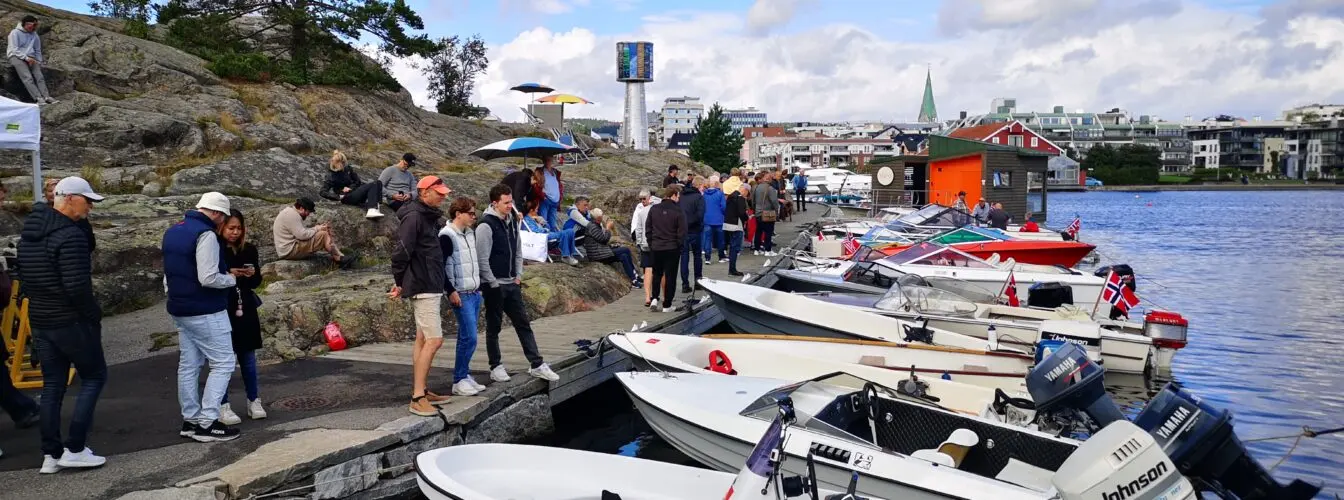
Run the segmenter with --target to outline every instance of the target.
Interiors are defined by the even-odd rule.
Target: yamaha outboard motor
[[[1230,412],[1212,407],[1173,383],[1169,383],[1149,403],[1135,420],[1135,424],[1149,432],[1175,464],[1180,472],[1197,483],[1195,487],[1217,492],[1225,497],[1230,493],[1240,500],[1303,500],[1313,498],[1321,488],[1296,479],[1286,486],[1280,484],[1250,455],[1234,433]]]
[[[1131,266],[1124,264],[1119,264],[1110,266],[1103,266],[1095,271],[1093,275],[1104,278],[1107,277],[1112,270],[1120,277],[1121,286],[1127,286],[1131,291],[1137,292],[1136,283],[1136,276]],[[1118,308],[1112,306],[1108,317],[1113,320],[1126,318],[1128,316]]]
[[[1112,422],[1125,419],[1123,415],[1106,391],[1104,384],[1104,369],[1088,357],[1084,349],[1073,343],[1059,343],[1051,354],[1033,368],[1026,378],[1027,388],[1035,404],[1038,417],[1052,419],[1062,427],[1071,427],[1066,424],[1071,421],[1076,422],[1075,416],[1078,410],[1087,414],[1098,427],[1103,427]]]
[[[1053,309],[1066,304],[1073,304],[1073,296],[1071,286],[1060,282],[1040,282],[1031,285],[1028,290],[1027,299],[1027,305],[1031,307],[1037,307]]]

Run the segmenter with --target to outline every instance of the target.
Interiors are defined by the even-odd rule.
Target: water
[[[1236,432],[1243,440],[1298,433],[1303,425],[1318,429],[1344,426],[1344,299],[1339,298],[1344,288],[1344,247],[1344,191],[1307,192],[1150,192],[1051,193],[1050,198],[1051,227],[1064,227],[1076,214],[1082,218],[1081,239],[1098,245],[1105,263],[1129,263],[1136,270],[1140,295],[1146,301],[1184,314],[1191,322],[1189,345],[1174,359],[1174,379],[1210,403],[1233,411]],[[696,465],[655,436],[614,381],[557,408],[557,435],[545,444]],[[1324,492],[1344,493],[1344,433],[1301,440],[1293,454],[1274,471],[1278,479],[1298,478],[1326,485]],[[1254,456],[1268,467],[1279,461],[1294,442],[1288,439],[1247,443]],[[1111,387],[1128,414],[1132,416],[1157,386]]]

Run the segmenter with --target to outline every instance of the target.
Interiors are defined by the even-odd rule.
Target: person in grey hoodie
[[[31,15],[26,15],[16,27],[9,33],[7,41],[7,57],[32,98],[38,105],[57,103],[55,99],[51,97],[44,79],[42,67],[44,63],[41,40],[36,32],[38,25],[38,19]]]
[[[476,244],[486,316],[486,345],[491,379],[496,382],[506,382],[511,379],[503,365],[499,342],[503,316],[507,314],[513,325],[525,356],[530,364],[529,375],[549,381],[556,381],[560,379],[544,360],[537,347],[521,292],[523,265],[523,259],[520,249],[520,219],[513,206],[510,186],[499,184],[489,190],[490,203],[475,231]]]
[[[409,169],[415,166],[417,158],[413,153],[405,153],[398,164],[385,168],[380,174],[378,180],[382,186],[381,193],[385,203],[394,211],[398,210],[405,204],[418,198],[417,178]]]

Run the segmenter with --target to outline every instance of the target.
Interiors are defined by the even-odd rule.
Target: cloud
[[[1219,114],[1276,116],[1285,107],[1340,98],[1339,82],[1344,80],[1344,17],[1327,2],[1298,1],[1307,7],[1297,12],[1213,9],[1201,4],[1162,0],[1167,6],[1143,9],[1147,2],[1081,1],[1032,19],[990,2],[948,0],[969,8],[952,19],[940,12],[937,23],[960,30],[957,37],[914,42],[897,40],[850,24],[820,25],[761,35],[747,31],[749,13],[646,12],[629,32],[609,35],[582,28],[557,31],[536,27],[490,49],[490,69],[477,83],[478,102],[506,120],[519,121],[526,96],[506,89],[522,81],[538,81],[597,102],[593,105],[567,107],[567,115],[620,119],[625,86],[615,80],[615,42],[641,40],[654,42],[655,81],[646,85],[648,109],[657,110],[665,97],[688,95],[734,107],[757,106],[775,120],[907,120],[916,117],[922,94],[926,64],[931,65],[936,100],[943,115],[954,116],[956,112],[985,113],[994,97],[1018,97],[1020,110],[1048,110],[1056,104],[1071,109],[1103,110],[1116,107],[1169,119]],[[422,84],[399,63],[395,74],[421,103],[428,104]],[[1060,4],[1043,0],[1001,0],[1022,9]],[[1274,23],[1276,30],[1263,30],[1265,23]]]
[[[755,0],[747,12],[746,25],[749,32],[758,35],[763,35],[778,27],[788,24],[794,18],[798,8],[807,2],[803,0]]]
[[[577,7],[584,7],[589,5],[590,0],[505,0],[501,3],[501,7],[506,10],[551,15],[567,13],[573,10]]]

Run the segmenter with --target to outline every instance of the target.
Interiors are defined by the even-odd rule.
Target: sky
[[[754,106],[768,113],[771,121],[912,120],[918,113],[927,71],[931,73],[939,118],[955,118],[959,112],[986,113],[995,97],[1017,97],[1019,111],[1049,111],[1054,106],[1096,112],[1118,107],[1137,115],[1154,115],[1166,120],[1199,119],[1217,114],[1274,119],[1285,108],[1312,103],[1344,102],[1344,0],[661,0],[406,0],[422,17],[431,37],[480,34],[489,47],[490,68],[477,80],[475,101],[506,121],[519,121],[528,96],[507,89],[521,82],[540,82],[591,100],[596,104],[567,106],[566,116],[621,119],[625,85],[615,80],[615,43],[622,40],[654,42],[655,81],[646,84],[648,110],[657,110],[667,96],[693,96],[731,108]],[[432,108],[423,77],[409,60],[397,60],[390,69],[421,105]],[[86,12],[85,0],[47,1],[60,8]]]

